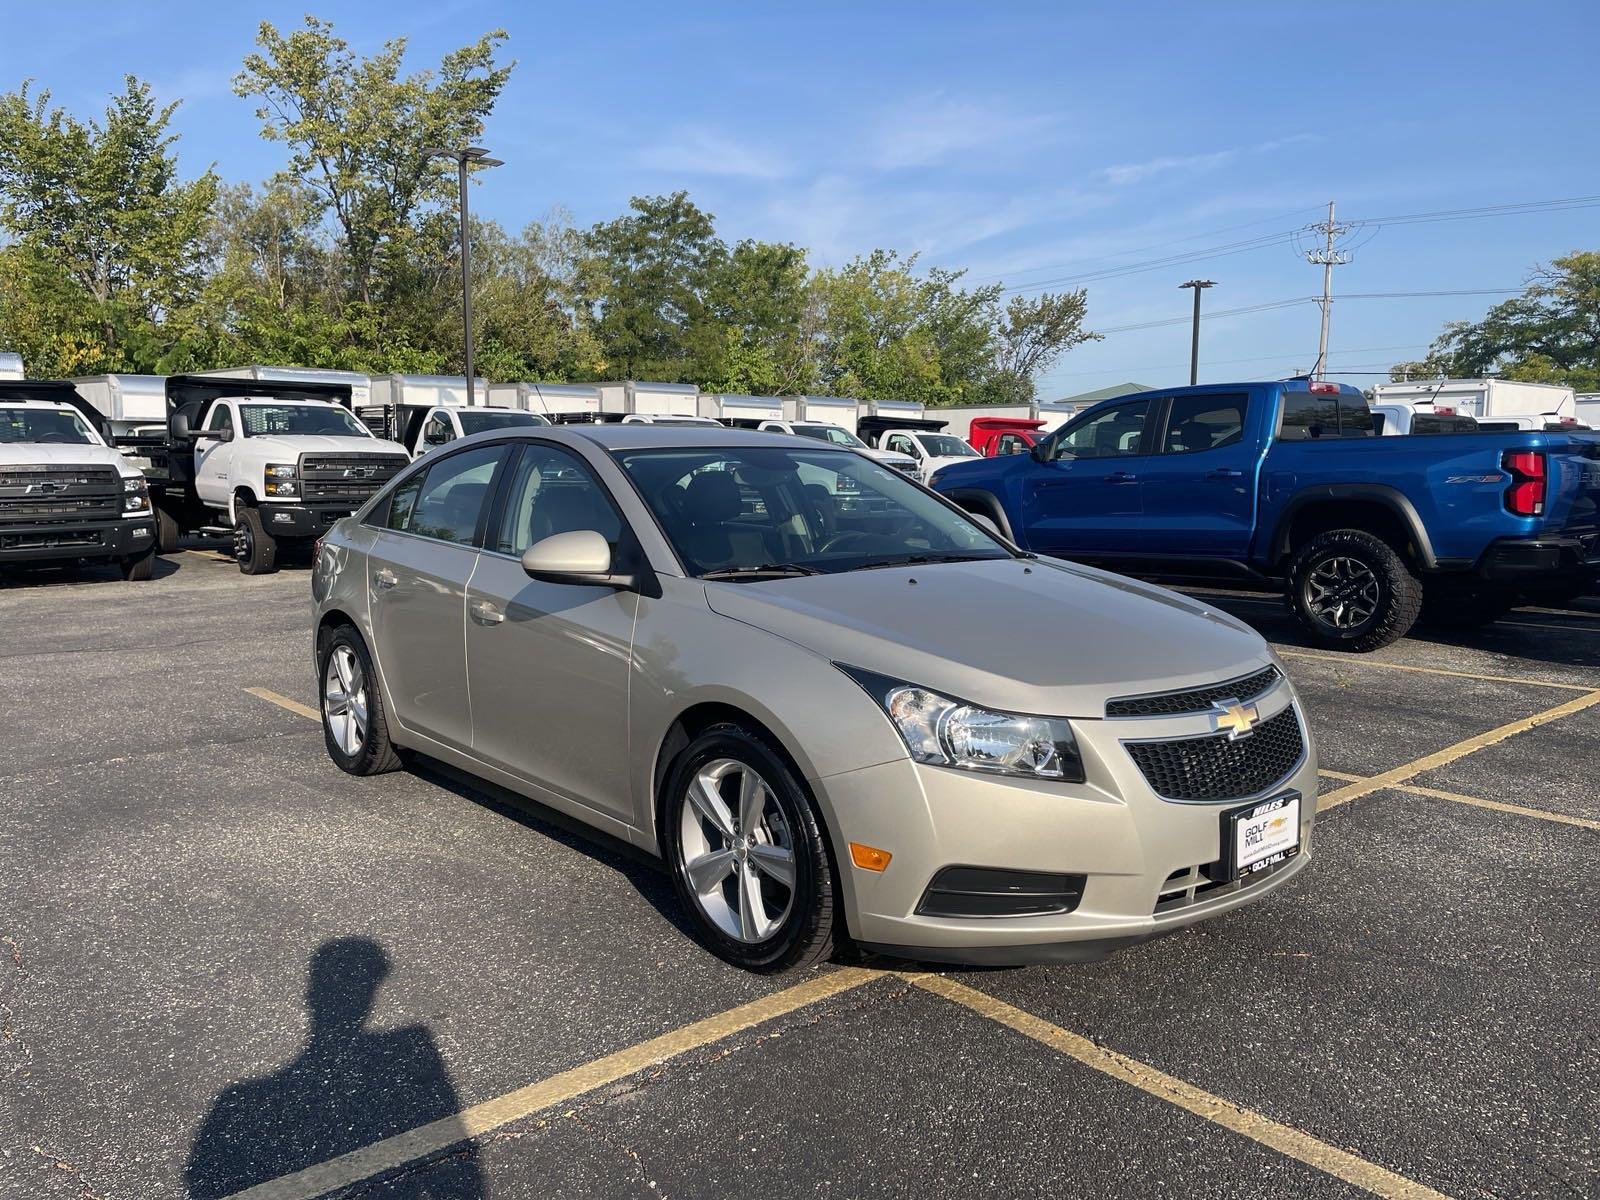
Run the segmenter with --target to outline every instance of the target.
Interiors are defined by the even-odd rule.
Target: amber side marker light
[[[862,844],[850,842],[851,861],[859,868],[876,872],[881,872],[887,867],[892,857],[891,852]]]

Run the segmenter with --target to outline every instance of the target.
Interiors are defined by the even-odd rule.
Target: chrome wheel
[[[366,741],[369,716],[369,705],[365,678],[359,658],[348,645],[335,645],[325,666],[323,704],[324,720],[334,741],[346,755],[353,757],[360,753]]]
[[[749,764],[724,757],[701,766],[691,777],[680,815],[679,868],[702,913],[723,933],[743,943],[761,943],[779,930],[794,904],[796,861],[793,833],[777,798],[765,779]]]
[[[1361,559],[1339,556],[1320,561],[1306,577],[1305,594],[1307,608],[1317,620],[1335,629],[1346,630],[1357,628],[1372,619],[1378,609],[1381,599],[1381,584],[1372,569]]]
[[[254,555],[254,539],[247,522],[241,517],[236,523],[233,532],[234,553],[236,560],[241,563],[248,563]]]

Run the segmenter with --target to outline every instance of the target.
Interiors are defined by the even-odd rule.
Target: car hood
[[[881,450],[874,448],[869,448],[861,452],[876,461],[885,464],[903,465],[908,464],[915,465],[915,460],[909,456],[898,452]]]
[[[707,602],[714,611],[792,641],[832,660],[913,682],[973,703],[1026,713],[1084,718],[1102,717],[1108,698],[1204,685],[1253,672],[1273,661],[1265,640],[1234,617],[1170,591],[1078,565],[1043,559],[1010,559],[878,569],[759,582],[706,584]]]
[[[290,462],[305,452],[366,453],[400,455],[409,459],[411,454],[402,446],[392,441],[354,436],[296,434],[292,435],[260,435],[250,437],[243,443],[254,450],[283,454]]]
[[[141,474],[118,450],[99,445],[20,442],[0,442],[0,465],[60,465],[65,466],[108,465],[116,467],[121,476],[128,477]]]

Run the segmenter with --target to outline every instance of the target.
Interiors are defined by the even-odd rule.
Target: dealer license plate
[[[1242,878],[1276,865],[1299,853],[1300,797],[1296,792],[1276,797],[1230,814],[1232,826],[1233,875]]]

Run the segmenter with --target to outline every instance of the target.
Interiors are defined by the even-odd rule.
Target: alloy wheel
[[[723,757],[698,768],[690,779],[680,818],[679,866],[691,894],[707,919],[726,936],[750,945],[771,937],[783,924],[793,906],[796,882],[796,856],[792,829],[773,790],[755,768],[737,760]]]
[[[359,659],[348,645],[336,645],[329,656],[324,675],[324,714],[329,729],[335,742],[346,755],[353,757],[360,753],[366,740],[369,715],[369,707],[364,673]]]
[[[1369,621],[1377,611],[1381,600],[1381,583],[1373,571],[1363,560],[1346,556],[1335,556],[1319,562],[1306,577],[1306,601],[1308,609],[1316,619],[1335,629],[1348,630],[1357,628]]]

